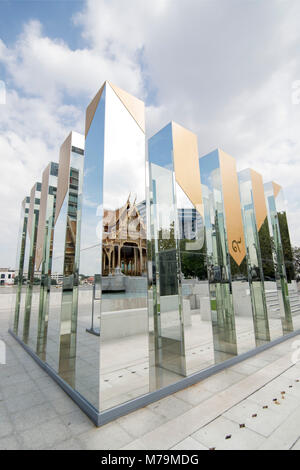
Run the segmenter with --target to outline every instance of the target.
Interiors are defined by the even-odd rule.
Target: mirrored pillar
[[[277,194],[275,200],[281,241],[283,253],[286,276],[288,287],[289,300],[294,330],[299,329],[300,325],[300,300],[297,288],[295,268],[294,264],[292,247],[290,237],[287,215],[286,201],[284,195],[283,188],[273,182],[274,188],[277,188]]]
[[[249,280],[253,305],[255,334],[258,346],[260,341],[263,343],[282,335],[282,330],[279,315],[277,320],[270,309],[268,313],[266,298],[265,283],[275,281],[275,274],[272,256],[271,243],[268,226],[267,215],[267,211],[265,202],[262,176],[250,168],[242,171],[238,173],[239,179],[240,193],[244,226],[245,239],[246,243]]]
[[[58,167],[57,163],[51,162],[46,168],[43,173],[42,179],[41,202],[37,238],[36,261],[36,270],[41,272],[41,278],[37,332],[37,338],[36,351],[42,360],[45,360],[49,310],[49,302],[51,282],[56,286],[56,281],[52,281],[51,275],[52,271],[52,256],[53,246],[54,224],[56,201]]]
[[[235,160],[223,151],[218,149],[199,159],[205,214],[205,222],[207,241],[207,251],[214,340],[216,360],[219,361],[254,348],[256,344],[254,330],[252,305],[251,301],[246,258],[246,250],[239,193],[238,180]]]
[[[274,182],[269,182],[264,185],[264,187],[269,219],[269,225],[273,242],[273,256],[276,267],[276,274],[277,290],[279,294],[279,302],[278,309],[281,315],[283,333],[285,334],[294,331],[292,315],[289,297],[289,292],[286,267],[285,263],[284,250],[284,244],[287,256],[287,264],[289,257],[288,253],[291,251],[286,219],[286,213],[283,209],[282,188]],[[286,240],[282,243],[282,238]]]
[[[145,214],[145,111],[143,102],[109,82],[105,82],[88,107],[86,113],[86,136],[84,194],[82,218],[82,230],[80,264],[81,282],[79,296],[79,323],[82,327],[81,334],[78,338],[78,358],[76,372],[76,389],[100,410],[105,410],[125,402],[149,391],[147,287],[147,256]]]
[[[176,123],[172,122],[149,140],[148,151],[150,189],[149,187],[150,219],[148,238],[152,249],[149,257],[150,273],[149,305],[150,323],[150,351],[151,389],[157,388],[180,379],[181,375],[188,375],[205,368],[214,363],[214,358],[207,274],[207,267],[203,215],[202,195],[198,159],[198,145],[196,135]]]
[[[184,341],[184,323],[182,305],[179,247],[179,231],[176,198],[176,183],[174,165],[173,142],[173,123],[172,122],[148,140],[150,216],[150,234],[149,266],[152,274],[150,279],[149,288],[150,338],[150,369],[151,391],[178,380],[186,374],[185,350]]]
[[[27,282],[25,303],[24,316],[23,335],[22,339],[26,345],[29,340],[29,336],[34,328],[36,332],[36,326],[34,321],[31,323],[32,306],[36,307],[37,296],[35,295],[38,289],[38,285],[40,281],[39,275],[35,271],[36,244],[37,240],[37,231],[40,207],[41,187],[41,183],[37,182],[32,188],[30,195],[30,204],[28,218],[28,226],[27,224],[29,239],[28,267],[27,272]]]
[[[49,319],[48,324],[48,336],[46,350],[46,360],[59,374],[67,382],[73,387],[75,382],[77,327],[77,311],[78,297],[80,238],[84,153],[84,136],[75,132],[71,132],[62,145],[60,151],[56,198],[54,226],[54,235],[52,257],[52,276],[56,282],[51,286]]]
[[[30,197],[27,197],[22,201],[21,208],[20,222],[17,246],[16,268],[17,269],[15,282],[16,284],[16,299],[15,304],[13,307],[13,319],[12,330],[17,336],[19,332],[19,323],[21,304],[21,300],[22,292],[24,289],[25,278],[24,274],[25,256],[25,252],[27,236],[28,232],[27,227],[29,210],[30,202]]]

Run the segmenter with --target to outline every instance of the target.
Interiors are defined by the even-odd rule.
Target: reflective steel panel
[[[223,360],[233,355],[253,349],[256,345],[254,330],[252,305],[251,300],[246,258],[246,249],[235,160],[220,150],[216,150],[199,159],[205,214],[205,224],[207,240],[207,250],[212,318],[214,337],[215,356],[217,361]]]
[[[145,155],[144,104],[139,100],[106,81],[87,108],[86,119],[86,138],[84,192],[82,220],[82,239],[80,259],[79,322],[82,326],[82,336],[78,339],[76,373],[76,389],[100,410],[104,410],[125,402],[149,391],[147,297],[146,256],[146,228],[143,214],[145,210]]]
[[[172,382],[179,380],[181,376],[185,376],[205,368],[214,363],[210,307],[208,289],[206,256],[203,217],[203,209],[198,157],[198,148],[196,135],[172,121],[148,141],[149,176],[150,228],[148,236],[151,247],[151,257],[149,256],[150,279],[149,288],[150,342],[150,353],[151,389],[155,389]]]
[[[24,319],[22,337],[24,343],[29,345],[34,348],[37,334],[37,317],[38,313],[39,291],[40,276],[35,271],[36,244],[37,240],[37,230],[39,217],[41,190],[41,183],[36,183],[33,187],[30,194],[30,203],[27,228],[28,228],[29,242],[28,262],[27,275],[27,282],[24,313]]]
[[[266,293],[268,296],[270,286],[276,290],[275,275],[267,216],[267,210],[265,202],[262,176],[250,168],[239,172],[239,183],[245,235],[250,288],[251,290],[254,314],[254,323],[256,339],[263,342],[275,339],[283,334],[281,326],[280,315],[274,312],[269,301],[267,304]]]
[[[14,333],[18,336],[19,330],[19,321],[21,305],[21,300],[22,292],[24,292],[24,284],[26,279],[24,275],[25,255],[25,251],[28,231],[27,228],[28,218],[30,202],[30,197],[26,197],[22,202],[21,206],[21,210],[19,230],[17,246],[16,267],[16,276],[15,280],[16,288],[16,298],[15,303],[13,306],[13,319],[12,328]]]
[[[52,258],[52,277],[55,281],[51,287],[46,354],[46,360],[59,374],[64,380],[74,387],[75,382],[77,327],[77,313],[79,273],[78,269],[80,248],[80,232],[82,197],[84,150],[84,136],[72,131],[60,148],[60,152],[56,200],[54,236]]]
[[[264,185],[265,194],[268,212],[269,224],[270,229],[273,242],[273,257],[276,268],[276,279],[279,302],[278,307],[281,317],[283,332],[285,334],[294,331],[292,315],[289,297],[289,292],[286,267],[285,262],[282,238],[288,233],[286,223],[286,214],[283,208],[280,192],[281,192],[281,187],[275,183],[269,182]],[[286,243],[285,244],[285,249],[289,252],[289,235]],[[277,202],[277,198],[279,195],[278,203]]]
[[[37,237],[36,264],[36,269],[41,272],[41,279],[38,323],[36,352],[44,361],[46,357],[46,349],[48,326],[50,291],[51,284],[56,285],[56,280],[52,279],[52,256],[53,246],[54,224],[56,204],[57,179],[58,173],[58,163],[51,162],[43,172],[41,198],[40,212]]]

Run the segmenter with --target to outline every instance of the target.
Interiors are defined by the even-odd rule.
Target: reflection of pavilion
[[[118,274],[122,273],[127,275],[136,276],[140,276],[146,273],[147,260],[146,253],[146,228],[137,208],[135,201],[131,204],[129,196],[126,203],[123,207],[116,210],[108,210],[104,209],[103,224],[103,244],[102,273],[104,276]]]

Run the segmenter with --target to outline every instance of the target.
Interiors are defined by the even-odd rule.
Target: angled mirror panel
[[[229,259],[228,254],[228,244],[226,231],[225,218],[222,189],[222,184],[218,151],[217,150],[199,159],[200,171],[203,196],[205,229],[207,246],[207,261],[212,322],[215,362],[221,362],[237,354],[237,347],[236,326],[233,306],[231,276]]]
[[[278,296],[278,300],[277,311],[280,312],[283,331],[284,335],[294,330],[289,296],[288,285],[282,244],[280,231],[279,220],[276,205],[276,197],[279,191],[278,189],[278,185],[274,186],[272,182],[264,184],[264,188],[268,215],[269,226],[271,234],[273,246],[273,257],[276,270],[276,281]]]
[[[51,288],[46,355],[47,361],[61,377],[73,387],[75,383],[77,318],[77,304],[79,272],[78,272],[82,194],[84,147],[84,137],[72,131],[61,147],[60,155],[56,204],[54,237],[52,257],[52,272],[53,282]]]
[[[151,275],[152,282],[149,287],[150,330],[150,380],[151,390],[157,389],[176,381],[186,374],[184,339],[184,324],[182,310],[182,304],[180,274],[179,243],[179,233],[176,198],[175,178],[173,156],[173,145],[172,122],[148,140],[150,215],[151,230],[150,235],[151,251],[149,255]]]
[[[48,326],[50,291],[51,283],[56,285],[56,281],[52,280],[52,256],[53,246],[54,224],[56,201],[58,167],[57,163],[51,162],[45,170],[43,174],[42,185],[40,214],[38,227],[37,242],[36,269],[41,272],[41,280],[39,304],[39,312],[38,319],[36,352],[42,360],[46,360],[46,349]]]
[[[227,234],[231,276],[233,301],[235,313],[238,350],[239,354],[246,352],[260,345],[260,340],[255,338],[254,325],[255,311],[251,296],[251,291],[248,278],[248,273],[246,255],[246,249],[241,207],[237,172],[235,159],[221,150],[219,150],[220,166],[221,173]]]
[[[102,274],[101,283],[102,293],[100,327],[100,410],[107,409],[149,392],[149,371],[148,314],[147,310],[146,229],[143,211],[145,200],[145,135],[141,125],[144,121],[144,103],[129,94],[106,83],[103,176],[102,263]]]
[[[100,352],[100,339],[101,275],[101,257],[102,237],[101,223],[103,211],[103,173],[104,149],[105,101],[106,92],[104,85],[96,96],[100,94],[100,98],[88,107],[86,115],[87,130],[85,145],[84,179],[82,209],[81,236],[81,244],[79,273],[80,279],[78,301],[78,330],[76,354],[76,380],[75,389],[84,396],[99,410],[100,406],[99,402]]]
[[[28,220],[28,233],[30,242],[29,246],[27,276],[27,282],[25,302],[23,331],[22,338],[25,344],[28,344],[31,348],[35,349],[36,344],[39,295],[40,273],[35,270],[36,247],[37,241],[37,231],[39,218],[41,189],[41,183],[36,183],[31,190]]]
[[[186,364],[186,371],[187,375],[200,371],[215,364],[210,304],[206,249],[205,233],[203,217],[183,191],[180,185],[176,182],[176,194],[180,239],[179,243],[180,257],[180,265],[182,289],[182,305],[184,324],[184,329]]]
[[[259,239],[258,227],[257,223],[263,226],[263,219],[267,217],[267,213],[263,214],[255,211],[257,206],[263,213],[262,203],[264,203],[264,198],[260,201],[260,205],[255,206],[254,197],[254,193],[257,192],[257,186],[254,185],[252,179],[252,170],[249,169],[239,172],[239,182],[241,203],[244,227],[245,238],[247,254],[246,258],[248,266],[249,280],[254,316],[254,327],[257,346],[271,340],[269,323],[265,293],[263,267]]]
[[[12,304],[12,322],[11,326],[14,333],[17,335],[19,334],[20,316],[20,312],[23,311],[24,307],[21,307],[21,299],[24,292],[25,275],[24,270],[24,266],[26,265],[25,256],[26,245],[28,233],[27,227],[28,221],[29,209],[30,201],[30,197],[26,197],[22,202],[21,207],[20,222],[19,229],[17,246],[16,267],[16,275],[15,280],[16,296],[15,303]]]

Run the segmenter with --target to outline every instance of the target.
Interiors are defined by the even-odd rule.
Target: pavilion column
[[[139,247],[140,264],[140,275],[142,275],[143,271],[143,254],[142,249],[143,248]]]
[[[134,273],[136,276],[137,272],[137,258],[136,247],[134,247]]]
[[[108,259],[109,257],[109,265],[108,274],[111,274],[111,250],[109,253]]]
[[[120,268],[121,268],[121,245],[118,245],[118,263],[117,267]]]
[[[115,268],[115,248],[113,245],[112,258],[112,273],[114,272]]]

